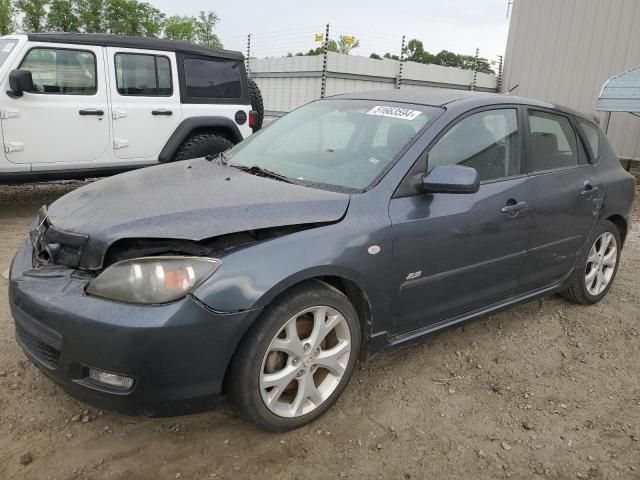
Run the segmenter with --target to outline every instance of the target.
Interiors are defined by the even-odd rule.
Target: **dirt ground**
[[[347,478],[385,479],[512,478],[587,479],[640,478],[640,202],[614,287],[599,305],[587,307],[573,305],[553,295],[435,336],[420,345],[377,356],[360,366],[342,398],[330,412],[310,426],[285,434],[268,434],[241,420],[227,403],[217,412],[177,418],[151,419],[123,417],[91,408],[68,397],[27,361],[16,343],[6,295],[7,280],[0,278],[0,479],[176,479],[235,478],[302,479]],[[24,237],[38,207],[79,186],[79,182],[0,188],[0,273],[6,269],[20,240]]]

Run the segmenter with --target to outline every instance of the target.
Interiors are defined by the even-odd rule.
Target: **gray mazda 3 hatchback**
[[[29,358],[68,393],[95,406],[129,414],[170,415],[211,409],[220,394],[229,395],[244,415],[266,429],[285,431],[308,423],[329,409],[346,387],[358,359],[532,298],[557,292],[575,303],[594,304],[611,289],[629,225],[635,182],[623,169],[602,132],[589,117],[557,105],[520,98],[441,89],[344,95],[313,102],[289,114],[218,157],[172,163],[120,175],[79,188],[42,209],[12,263],[9,292],[17,339]]]

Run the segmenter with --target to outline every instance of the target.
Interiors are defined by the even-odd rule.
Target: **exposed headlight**
[[[110,266],[91,282],[86,290],[89,294],[123,302],[142,304],[156,304],[167,303],[182,298],[212,275],[221,266],[221,261],[216,259],[197,257],[163,256],[161,257],[145,257],[121,261]]]

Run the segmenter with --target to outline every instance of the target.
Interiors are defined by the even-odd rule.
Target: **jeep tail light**
[[[249,125],[250,127],[254,127],[256,122],[256,112],[252,110],[249,113]]]

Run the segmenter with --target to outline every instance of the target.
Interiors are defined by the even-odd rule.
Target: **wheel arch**
[[[606,219],[612,223],[616,226],[619,232],[622,243],[624,245],[626,237],[628,230],[628,225],[626,220],[623,216],[618,214],[614,214],[607,217]]]
[[[358,282],[343,272],[318,272],[309,272],[304,276],[295,275],[284,280],[275,286],[261,297],[260,305],[267,306],[275,302],[283,295],[290,290],[306,283],[319,282],[331,288],[337,289],[349,299],[356,311],[361,329],[361,342],[360,357],[364,359],[369,351],[366,347],[372,331],[372,309],[369,297],[364,289]],[[244,339],[260,320],[259,315],[245,329],[235,346],[232,354],[225,368],[225,375],[223,385],[223,393],[226,389],[229,372],[234,359]]]
[[[219,116],[202,116],[198,117],[191,117],[183,120],[174,131],[170,138],[166,142],[158,157],[159,162],[163,163],[170,162],[182,144],[190,137],[195,134],[209,132],[223,136],[235,144],[240,142],[243,138],[241,133],[236,124],[228,118]]]

